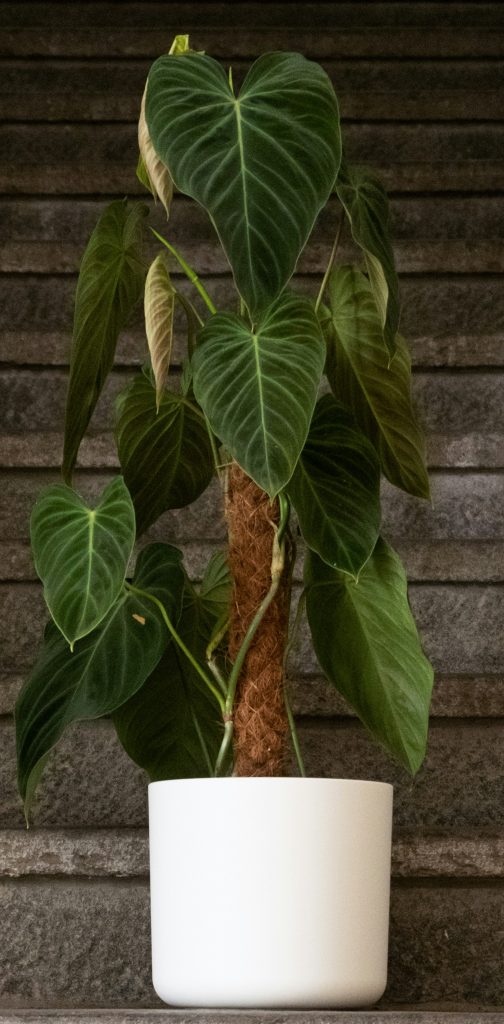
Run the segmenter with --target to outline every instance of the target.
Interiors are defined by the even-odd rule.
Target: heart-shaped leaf
[[[330,395],[325,395],[317,403],[307,440],[287,489],[288,494],[296,511],[301,531],[306,543],[330,565],[356,578],[372,553],[379,535],[380,517],[380,499],[379,495],[380,469],[375,449],[358,428],[349,413]]]
[[[253,331],[238,315],[218,314],[209,319],[200,333],[193,359],[193,384],[196,398],[205,412],[214,432],[249,476],[273,498],[290,479],[307,435],[324,363],[325,345],[317,319],[309,300],[285,294],[266,312]]]
[[[145,283],[144,304],[145,326],[152,368],[156,386],[156,404],[158,409],[168,379],[173,339],[173,326],[176,291],[173,286],[163,257],[160,253],[150,266]]]
[[[349,219],[354,240],[363,251],[375,302],[379,312],[386,345],[390,354],[394,354],[399,323],[399,285],[394,263],[394,257],[388,230],[389,211],[387,195],[382,185],[363,168],[353,167],[342,164],[336,185],[336,191]]]
[[[350,408],[361,428],[376,444],[384,474],[393,484],[418,497],[429,498],[430,490],[424,455],[424,439],[412,406],[410,357],[406,343],[401,336],[397,336],[395,356],[390,360],[384,344],[382,330],[369,283],[357,269],[341,267],[330,277],[329,288],[331,321],[326,336],[328,344],[328,358],[326,369],[332,389],[337,397]]]
[[[126,324],[142,292],[146,270],[142,260],[143,221],[148,209],[144,204],[134,204],[131,208],[122,199],[111,203],[102,214],[89,240],[81,264],[75,302],[74,326],[66,409],[63,466],[63,474],[66,482],[70,482],[80,443],[88,425],[108,374],[112,368],[118,336]]]
[[[172,175],[177,188],[198,201],[208,212],[216,228],[234,274],[236,285],[254,318],[273,302],[290,278],[316,218],[333,189],[340,162],[341,146],[337,101],[329,78],[320,66],[295,53],[268,53],[255,62],[236,97],[223,68],[209,56],[194,53],[162,56],[152,65],[147,83],[146,116],[150,136],[157,153]]]
[[[207,487],[213,475],[213,463],[211,447],[203,415],[196,405],[189,397],[164,391],[157,412],[156,405],[156,391],[148,377],[141,373],[120,396],[117,402],[116,439],[121,467],[135,507],[138,534],[140,534],[165,511],[191,504]]]
[[[212,775],[223,734],[223,725],[220,710],[214,698],[190,663],[174,643],[170,643],[157,667],[141,689],[114,713],[113,720],[120,740],[130,757],[148,772],[151,781],[174,778],[203,777]],[[198,593],[188,582],[185,591],[182,614],[177,629],[182,638],[202,667],[206,669],[205,652],[215,626],[228,613],[230,596],[229,572],[224,558],[219,552],[210,562]]]
[[[100,623],[116,600],[122,588],[135,539],[135,514],[130,495],[122,477],[117,477],[104,489],[99,504],[91,509],[73,489],[65,485],[51,485],[39,495],[31,516],[31,538],[36,570],[44,585],[44,596],[53,619],[72,649],[75,642],[89,633]]]
[[[46,629],[43,650],[30,678],[23,687],[16,706],[16,722],[19,788],[27,813],[48,754],[58,741],[66,727],[76,721],[96,718],[111,713],[141,687],[158,662],[169,640],[169,634],[158,608],[150,599],[124,589],[116,603],[97,629],[76,643],[72,654],[59,631],[51,622]],[[133,585],[162,601],[172,621],[176,623],[180,615],[184,578],[180,551],[166,544],[153,544],[143,550],[139,556]]]
[[[357,582],[331,568],[315,554],[308,550],[305,571],[307,614],[316,653],[324,673],[353,708],[377,741],[413,774],[418,770],[425,755],[433,671],[423,652],[408,602],[406,577],[398,556],[380,538],[373,554],[363,569]]]

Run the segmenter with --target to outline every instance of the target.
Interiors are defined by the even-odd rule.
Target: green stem
[[[280,520],[274,536],[271,569],[271,583],[267,593],[261,602],[247,630],[234,662],[229,678],[227,695],[224,714],[225,727],[224,734],[215,769],[215,775],[218,776],[224,763],[233,735],[233,723],[232,719],[234,703],[239,676],[248,651],[260,624],[277,593],[284,567],[285,555],[284,535],[288,524],[290,506],[287,498],[282,496],[283,500],[279,501],[280,513]]]
[[[152,227],[150,229],[156,238],[171,252],[190,281],[195,286],[210,312],[214,314],[218,311],[195,272],[171,243],[170,243]]]
[[[170,619],[163,604],[157,597],[126,582],[125,586],[128,591],[148,600],[156,605],[162,616],[163,620],[175,642],[187,658],[202,680],[212,693],[217,701],[223,715],[225,711],[225,702],[222,695],[198,663],[177,632]]]
[[[339,243],[344,220],[344,214],[342,214],[340,218],[329,260],[317,297],[315,304],[315,312],[317,313],[321,302],[333,267]]]
[[[297,730],[288,695],[286,686],[284,684],[284,699],[288,720],[292,743],[299,772],[302,777],[306,777],[306,773],[303,759],[300,747]]]

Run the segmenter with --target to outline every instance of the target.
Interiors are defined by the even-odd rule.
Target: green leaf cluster
[[[34,559],[51,617],[40,657],[18,700],[16,715],[20,791],[28,809],[46,759],[68,724],[109,714],[126,752],[155,779],[208,775],[232,769],[232,712],[244,646],[232,666],[226,656],[226,638],[232,586],[224,553],[211,559],[199,588],[188,579],[179,550],[166,543],[150,543],[139,552],[133,577],[130,568],[135,541],[169,511],[193,504],[234,459],[281,510],[272,563],[281,564],[291,508],[306,547],[305,586],[308,622],[318,660],[330,683],[346,698],[375,739],[413,773],[425,754],[432,670],[423,653],[409,606],[404,573],[397,556],[380,536],[380,477],[423,499],[430,495],[421,434],[412,403],[408,347],[399,333],[399,299],[384,189],[368,172],[343,161],[337,98],[322,67],[296,53],[269,53],[256,60],[238,92],[218,61],[190,49],[188,38],[179,35],[170,52],[155,61],[148,76],[139,123],[139,179],[170,209],[173,187],[205,209],[228,260],[236,288],[236,307],[219,311],[197,275],[170,240],[151,232],[164,248],[148,267],[145,256],[147,206],[115,200],[103,212],[84,252],[77,286],[62,470],[65,482],[42,491],[32,514],[31,530]],[[81,443],[113,364],[117,341],[143,297],[146,330],[145,365],[118,397],[114,427],[121,472],[91,508],[71,485]],[[340,228],[346,223],[362,255],[362,266],[337,266],[337,241],[318,295],[297,294],[290,281],[316,221],[331,197],[340,203]],[[186,345],[181,374],[170,366],[177,332],[178,349]],[[275,591],[274,571],[271,590],[252,623],[247,645]],[[177,284],[172,270],[182,271],[195,291],[193,298]]]

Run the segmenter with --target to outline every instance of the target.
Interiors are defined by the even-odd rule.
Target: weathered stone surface
[[[72,1011],[68,1010],[42,1010],[6,1011],[0,1014],[0,1024],[157,1024],[161,1021],[165,1024],[333,1024],[483,1024],[504,1024],[504,1014],[485,1009],[483,1018],[480,1012],[473,1012],[469,1009],[456,1012],[432,1009],[419,1011],[377,1009],[361,1011],[293,1011],[171,1010],[167,1008],[162,1010],[118,1010],[111,1013],[103,1010]]]
[[[500,188],[502,183],[500,157],[504,138],[504,127],[499,124],[411,124],[385,123],[350,123],[345,126],[345,144],[349,160],[371,166],[390,191],[478,191]],[[44,124],[43,126],[7,125],[0,130],[0,189],[8,194],[32,193],[37,194],[145,194],[136,178],[137,146],[135,125]]]
[[[369,121],[375,119],[466,120],[469,109],[472,120],[501,119],[501,99],[492,62],[426,62],[383,60],[379,62],[334,60],[325,58],[322,62],[333,83],[339,99],[342,117]],[[120,121],[137,120],[140,102],[150,62],[128,60],[124,61],[95,62],[91,70],[87,63],[46,61],[35,66],[26,61],[4,62],[3,73],[4,85],[0,113],[3,119],[14,120]],[[250,64],[234,61],[235,78],[242,79]],[[210,52],[206,41],[203,48]]]
[[[414,362],[422,366],[466,366],[503,365],[504,297],[500,279],[496,277],[403,277],[401,285],[402,308],[401,329],[411,342]],[[0,326],[2,330],[1,353],[3,361],[16,364],[61,365],[68,361],[73,315],[74,277],[31,276],[0,278]],[[138,365],[145,359],[146,349],[141,308],[139,306],[119,344],[117,358],[119,365]],[[231,280],[227,276],[222,278],[208,277],[205,283],[219,308],[231,307],[234,302]],[[298,276],[295,283],[300,290],[315,293],[313,278]],[[181,360],[183,332],[178,331],[174,359]],[[175,274],[176,285],[189,295],[190,285]]]
[[[312,776],[380,779],[395,784],[395,820],[397,828],[427,834],[438,831],[465,835],[471,829],[498,831],[504,829],[504,806],[501,798],[504,781],[504,756],[501,721],[434,720],[431,724],[428,755],[424,765],[414,780],[378,750],[358,723],[349,719],[319,721],[300,719],[299,730],[308,773]],[[122,827],[136,828],[146,825],[146,781],[142,772],[130,762],[120,747],[109,721],[82,724],[68,731],[52,755],[41,782],[32,821],[36,827],[82,828]],[[22,828],[23,818],[15,778],[14,726],[11,720],[5,719],[0,724],[0,828]]]
[[[504,202],[498,197],[457,199],[449,197],[445,200],[398,197],[391,200],[391,231],[398,270],[405,273],[442,271],[458,273],[495,272],[504,269],[502,254],[502,237],[504,233]],[[0,202],[0,230],[4,239],[0,248],[0,270],[4,272],[41,273],[76,273],[84,247],[104,207],[103,200],[6,200]],[[229,266],[205,211],[179,196],[171,207],[169,237],[201,274],[228,273]],[[340,207],[332,202],[319,220],[298,266],[299,273],[323,273],[328,260]],[[340,240],[338,256],[340,262],[360,262],[360,254],[351,241],[350,232],[346,227]],[[159,207],[151,210],[152,222],[161,233],[166,230],[166,219]],[[149,249],[153,253],[159,249],[153,239]],[[471,222],[471,237],[467,238],[467,221]]]
[[[32,876],[113,877],[147,877],[149,872],[148,835],[145,829],[102,829],[95,831],[36,829],[27,832],[20,830],[0,830],[0,877],[9,878]],[[422,877],[493,878],[504,877],[504,838],[497,836],[474,837],[418,836],[399,836],[393,841],[392,858],[392,873],[394,877]]]
[[[0,984],[0,995],[5,1008],[43,1004],[66,1006],[160,1006],[150,984],[149,914],[147,882],[122,881],[60,882],[39,880],[4,882],[0,887],[2,917],[4,970]],[[383,1001],[387,1004],[449,1000],[497,1007],[504,999],[504,979],[499,969],[500,955],[498,936],[502,927],[503,887],[418,885],[393,887],[391,906],[391,934],[388,988]]]

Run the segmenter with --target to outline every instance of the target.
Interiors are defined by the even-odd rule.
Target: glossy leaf
[[[145,116],[145,106],[147,86],[145,86],[142,98],[138,126],[138,141],[140,156],[137,168],[137,177],[149,190],[155,198],[159,198],[165,209],[168,218],[169,216],[173,195],[173,182],[169,171],[157,154],[151,140]]]
[[[124,589],[117,601],[99,627],[75,644],[73,654],[59,631],[51,622],[46,629],[43,650],[30,678],[23,687],[16,706],[16,721],[19,787],[27,813],[43,767],[51,750],[71,723],[85,719],[93,719],[111,713],[141,687],[160,659],[169,639],[169,634],[158,609],[152,601]],[[139,556],[133,585],[161,600],[173,622],[177,622],[180,613],[184,580],[180,551],[166,544],[153,544],[143,550]]]
[[[193,384],[196,398],[206,413],[213,431],[246,472],[273,498],[291,477],[307,435],[324,363],[324,342],[312,305],[308,300],[285,294],[269,309],[253,331],[238,315],[218,314],[209,319],[200,333],[193,359]]]
[[[329,348],[326,370],[335,395],[349,407],[364,432],[375,442],[384,473],[393,484],[418,497],[429,498],[430,492],[424,453],[424,438],[413,409],[411,394],[411,369],[408,348],[403,338],[398,335],[395,355],[390,362],[384,344],[382,331],[368,280],[359,271],[349,267],[341,267],[330,277],[329,288],[331,320],[326,336]]]
[[[387,195],[382,185],[367,170],[343,164],[341,168],[336,187],[336,191],[349,219],[353,238],[363,251],[374,299],[379,312],[385,340],[390,355],[394,354],[399,323],[399,288],[388,227],[389,211]]]
[[[63,472],[66,483],[70,481],[81,441],[90,420],[108,374],[112,368],[118,336],[127,323],[143,289],[145,269],[142,259],[143,221],[148,208],[142,204],[134,204],[131,208],[122,199],[111,203],[102,214],[90,238],[82,260],[76,294],[73,339],[70,366],[70,375],[66,407]]]
[[[380,499],[379,495],[380,467],[374,447],[361,432],[348,412],[331,395],[325,395],[317,403],[307,440],[293,475],[286,489],[297,514],[300,528],[306,543],[330,565],[356,578],[372,553],[379,535],[380,517]]]
[[[162,659],[143,687],[114,713],[113,720],[120,740],[130,757],[148,772],[151,781],[174,778],[204,777],[212,774],[223,734],[223,726],[219,706],[188,660],[174,643],[170,643]],[[186,588],[182,615],[178,625],[178,632],[202,667],[206,668],[205,651],[215,625],[228,613],[230,596],[230,580],[225,559],[218,553],[210,562],[198,594],[188,582]]]
[[[152,65],[147,83],[146,117],[150,135],[158,156],[169,169],[177,188],[198,201],[209,212],[232,268],[238,290],[255,318],[277,298],[290,278],[316,218],[333,189],[340,162],[341,146],[337,101],[330,80],[320,66],[294,53],[268,53],[253,64],[236,98],[224,69],[209,56],[191,53],[178,56],[162,56]]]
[[[357,582],[331,568],[313,553],[308,551],[305,574],[307,613],[316,654],[326,676],[349,703],[376,740],[413,774],[419,769],[425,754],[433,671],[423,652],[408,602],[406,577],[398,556],[380,539]]]
[[[75,642],[89,633],[100,623],[116,600],[123,586],[135,539],[135,515],[130,495],[121,476],[117,477],[104,489],[99,504],[91,509],[73,489],[65,485],[51,485],[39,495],[31,516],[31,538],[36,570],[44,585],[44,597],[55,622],[72,649]]]
[[[142,532],[166,510],[185,506],[192,503],[206,489],[213,475],[212,453],[204,418],[194,402],[186,396],[164,391],[157,412],[156,391],[147,375],[141,374],[120,394],[117,403],[116,439],[121,467],[135,507],[138,535]]]
[[[145,284],[144,303],[145,326],[153,374],[156,386],[156,404],[158,408],[168,379],[173,340],[173,325],[176,291],[173,286],[163,256],[159,254],[149,268]]]

